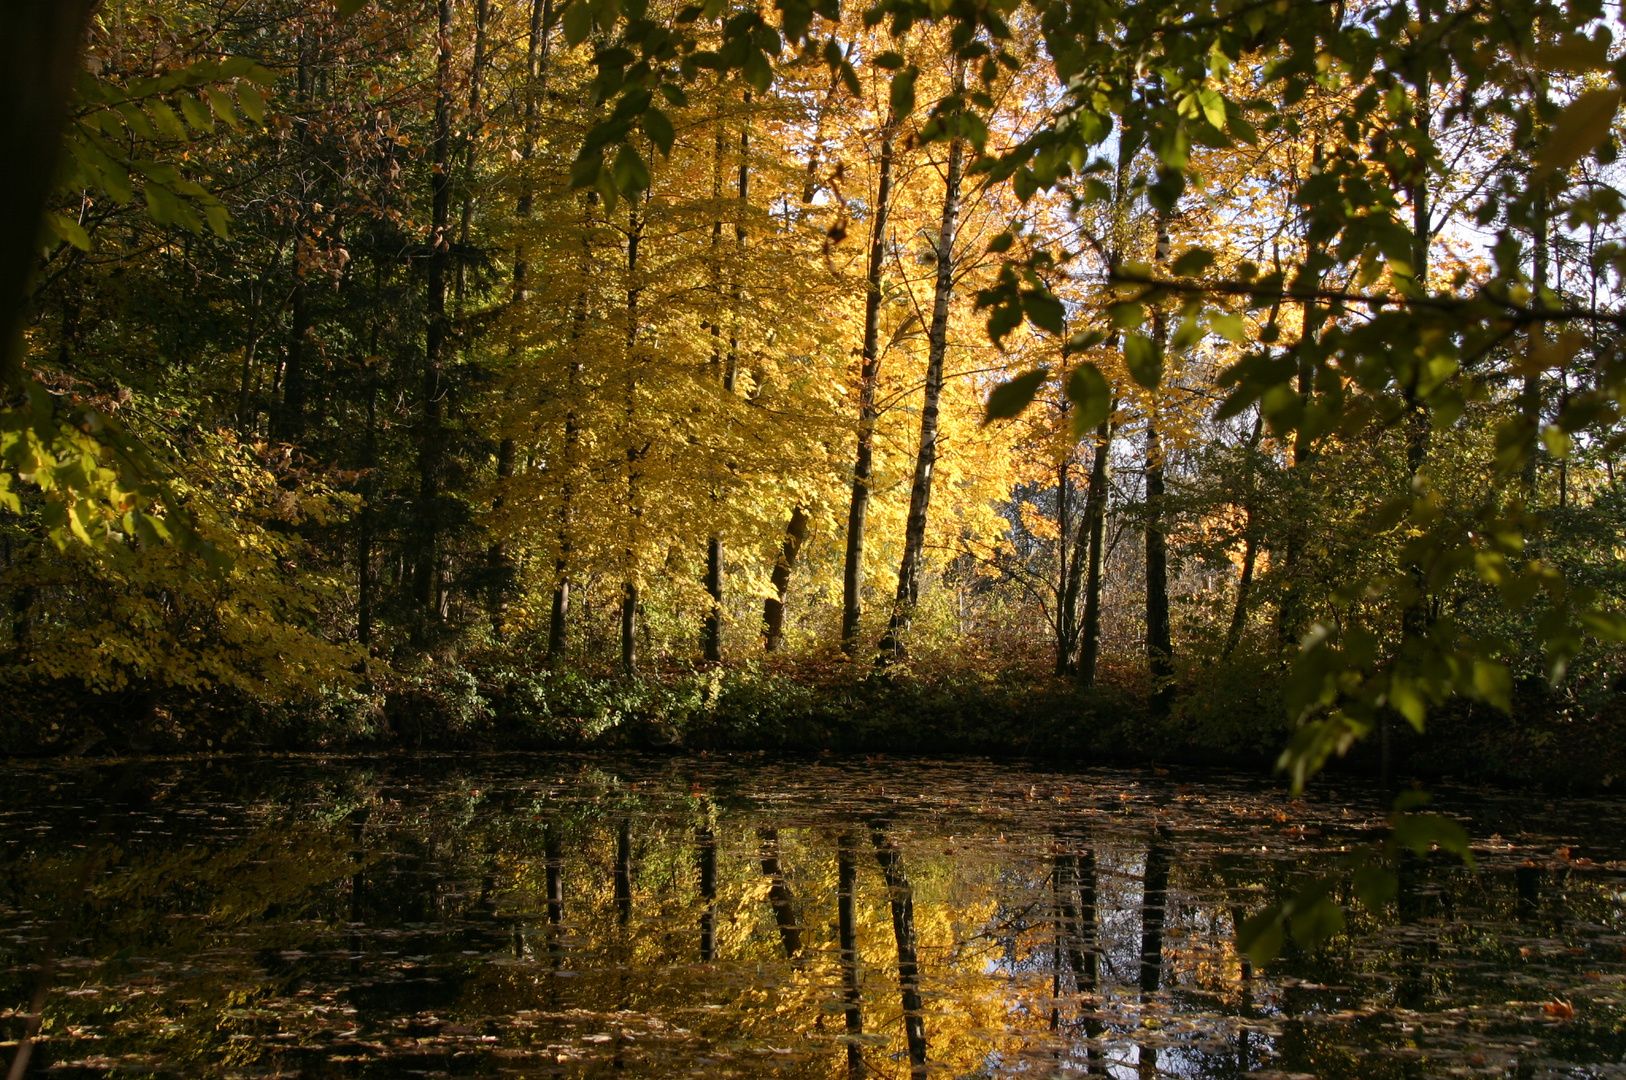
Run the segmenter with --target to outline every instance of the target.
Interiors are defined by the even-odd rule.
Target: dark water
[[[1231,947],[1233,923],[1368,836],[1382,817],[1354,791],[1292,804],[1277,790],[1242,779],[930,762],[774,763],[752,758],[649,761],[507,756],[503,758],[265,761],[0,769],[0,1027],[9,1061],[36,992],[46,990],[32,1075],[262,1077],[1049,1077],[1053,1076],[1626,1077],[1626,839],[1617,802],[1444,791],[1437,808],[1469,820],[1480,849],[1477,873],[1442,859],[1408,867],[1400,897],[1382,920],[1360,918],[1328,947],[1249,972]]]

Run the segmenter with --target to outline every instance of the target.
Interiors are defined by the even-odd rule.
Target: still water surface
[[[1235,922],[1379,827],[1381,806],[1353,789],[1298,802],[1247,778],[948,762],[506,756],[164,763],[0,769],[0,1029],[9,1061],[33,1000],[44,1004],[32,1075],[258,1077],[1071,1077],[1626,1077],[1626,839],[1617,802],[1444,790],[1437,807],[1466,821],[1477,839],[1477,872],[1443,859],[1412,866],[1384,919],[1359,919],[1327,948],[1250,971],[1230,944]]]

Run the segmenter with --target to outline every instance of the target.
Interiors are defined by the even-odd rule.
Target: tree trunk
[[[95,4],[90,0],[13,0],[0,6],[0,147],[5,147],[10,165],[0,171],[0,405],[19,394],[23,380],[21,331],[28,304],[26,285],[35,265],[42,218],[58,175],[62,131],[73,81],[80,69],[88,21]]]
[[[1083,522],[1079,528],[1087,533],[1087,557],[1076,677],[1081,687],[1088,688],[1095,686],[1100,646],[1106,511],[1110,473],[1110,460],[1113,426],[1110,417],[1097,428]]]
[[[1167,712],[1172,696],[1173,661],[1168,586],[1167,543],[1162,521],[1163,503],[1165,495],[1164,454],[1155,416],[1149,416],[1146,440],[1145,476],[1147,508],[1147,523],[1145,536],[1146,590],[1146,642],[1149,674],[1152,681],[1152,707],[1160,715]]]
[[[452,0],[438,0],[439,27],[433,150],[430,250],[427,287],[427,327],[423,379],[423,397],[419,446],[419,490],[415,516],[416,550],[413,580],[413,599],[417,612],[413,636],[419,645],[426,643],[429,623],[438,616],[438,506],[444,450],[441,401],[444,391],[444,347],[448,330],[446,315],[447,267],[450,250],[447,232],[450,203],[450,149],[452,70]]]
[[[563,660],[567,644],[568,616],[571,598],[570,561],[573,552],[572,521],[575,490],[575,467],[580,435],[577,417],[573,407],[567,406],[564,426],[565,443],[562,458],[563,479],[557,518],[557,550],[546,661],[551,667]],[[578,341],[585,331],[589,313],[585,289],[577,295],[572,338]],[[568,377],[567,401],[574,403],[583,366],[579,359],[572,359],[567,365]],[[591,221],[592,208],[596,203],[597,194],[588,192],[584,204],[584,236]],[[591,272],[591,256],[585,238],[582,243],[581,273],[584,281]]]
[[[1427,160],[1417,162],[1417,175],[1413,189],[1413,251],[1415,289],[1420,296],[1427,291],[1431,232]],[[1418,492],[1422,483],[1422,471],[1430,449],[1431,437],[1431,418],[1427,404],[1417,396],[1418,387],[1414,386],[1408,395],[1411,399],[1407,422],[1407,463],[1410,494]],[[1406,638],[1416,640],[1426,635],[1430,619],[1427,573],[1426,566],[1414,563],[1408,569],[1416,595],[1402,614],[1403,633]],[[1425,72],[1417,86],[1417,105],[1413,120],[1420,134],[1419,146],[1427,146],[1431,121],[1430,80]],[[1419,366],[1416,381],[1422,380]]]
[[[1253,483],[1253,456],[1257,449],[1263,431],[1263,417],[1261,413],[1257,418],[1247,446],[1249,458],[1246,466],[1249,478],[1244,496],[1244,556],[1239,578],[1237,595],[1221,659],[1229,659],[1240,642],[1248,614],[1248,607],[1257,559],[1257,538],[1255,530],[1255,493]]]
[[[500,538],[493,541],[488,551],[488,565],[491,578],[489,594],[489,613],[494,635],[501,639],[507,606],[507,597],[512,573],[504,541]],[[516,448],[513,437],[504,437],[499,441],[496,465],[497,491],[493,499],[492,509],[497,512],[504,508],[506,483],[512,478]]]
[[[875,402],[881,359],[879,340],[879,318],[882,299],[881,281],[892,184],[893,154],[897,120],[889,115],[881,131],[879,173],[866,276],[866,303],[860,379],[858,439],[847,532],[843,577],[842,650],[851,657],[859,648],[859,625],[862,613],[863,555],[868,505],[873,474],[873,442],[878,410]]]
[[[1164,530],[1165,456],[1159,424],[1159,395],[1154,391],[1149,405],[1145,451],[1145,494],[1147,510],[1145,537],[1146,634],[1148,670],[1152,685],[1151,706],[1155,715],[1166,714],[1172,699],[1173,658],[1168,581],[1167,538]],[[1166,263],[1170,245],[1166,215],[1158,214],[1155,261],[1160,266]],[[1161,309],[1154,313],[1156,344],[1160,351],[1168,341],[1166,319]]]
[[[928,339],[928,361],[921,416],[921,433],[914,471],[896,596],[889,625],[880,647],[882,657],[903,658],[907,633],[919,596],[919,583],[937,453],[940,404],[954,268],[953,250],[962,184],[964,147],[958,138],[950,143],[939,233],[933,307]],[[964,61],[955,61],[954,93],[964,93]]]
[[[788,523],[780,555],[770,578],[776,595],[764,601],[764,647],[766,652],[775,652],[783,645],[785,602],[792,570],[809,530],[809,518],[804,508],[796,507]]]
[[[724,545],[721,536],[714,533],[708,540],[706,587],[710,601],[701,636],[702,651],[705,661],[716,663],[722,661],[722,633],[724,594]],[[734,322],[737,326],[742,298],[742,289],[738,277],[738,269],[744,258],[746,231],[744,222],[749,193],[749,121],[742,125],[740,136],[740,159],[737,178],[738,220],[736,227],[736,244],[735,277],[731,291]],[[738,380],[738,348],[737,329],[730,333],[728,355],[723,374],[723,392],[731,395],[736,392]],[[720,220],[714,234],[714,244],[720,237]],[[748,90],[743,97],[748,107],[751,96]]]
[[[634,427],[636,408],[636,356],[641,288],[638,278],[638,258],[643,225],[634,200],[630,209],[627,248],[627,268],[626,309],[627,325],[626,348],[627,498],[630,517],[628,546],[625,552],[625,574],[621,604],[621,663],[623,674],[630,676],[637,674],[636,618],[640,601],[640,589],[637,577],[637,532],[642,514],[639,486],[642,450],[637,447]]]
[[[310,315],[305,281],[297,268],[298,237],[295,246],[296,261],[295,278],[291,302],[291,323],[285,358],[282,386],[282,399],[277,417],[276,437],[279,441],[297,444],[303,440],[306,418],[307,391],[306,387],[305,356],[310,327]]]

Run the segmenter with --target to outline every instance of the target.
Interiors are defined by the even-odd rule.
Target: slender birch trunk
[[[879,173],[867,264],[865,317],[860,376],[859,415],[856,456],[849,513],[843,576],[842,650],[851,657],[859,648],[859,626],[862,614],[863,559],[867,514],[873,476],[874,435],[878,412],[875,400],[880,371],[879,320],[882,299],[881,282],[893,179],[894,140],[898,129],[898,119],[889,114],[881,130]]]
[[[936,256],[937,260],[932,314],[928,337],[928,360],[922,408],[920,440],[916,458],[896,594],[891,618],[880,648],[883,657],[903,658],[908,629],[919,600],[919,583],[937,453],[944,362],[954,279],[954,246],[963,172],[964,145],[956,138],[950,143]],[[965,80],[963,60],[955,62],[954,93],[963,93]]]

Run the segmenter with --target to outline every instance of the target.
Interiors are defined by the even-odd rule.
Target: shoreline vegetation
[[[1042,761],[1060,766],[1218,767],[1270,777],[1292,729],[1270,684],[1256,681],[1257,665],[1246,661],[1207,674],[1207,686],[1180,689],[1160,715],[1134,669],[1104,669],[1101,685],[1086,691],[1045,671],[1041,659],[1002,670],[925,664],[864,669],[830,658],[653,671],[631,678],[620,673],[518,668],[510,651],[493,650],[411,672],[393,671],[370,688],[289,706],[222,703],[215,694],[136,712],[142,703],[123,696],[89,700],[68,688],[56,720],[0,723],[0,751],[12,760],[227,755],[561,752],[815,756],[888,755]],[[1439,710],[1423,734],[1402,723],[1327,766],[1328,775],[1383,782],[1451,781],[1540,790],[1609,792],[1626,773],[1626,702],[1607,701],[1595,715],[1568,715],[1543,685],[1523,686],[1511,714],[1463,703]]]

